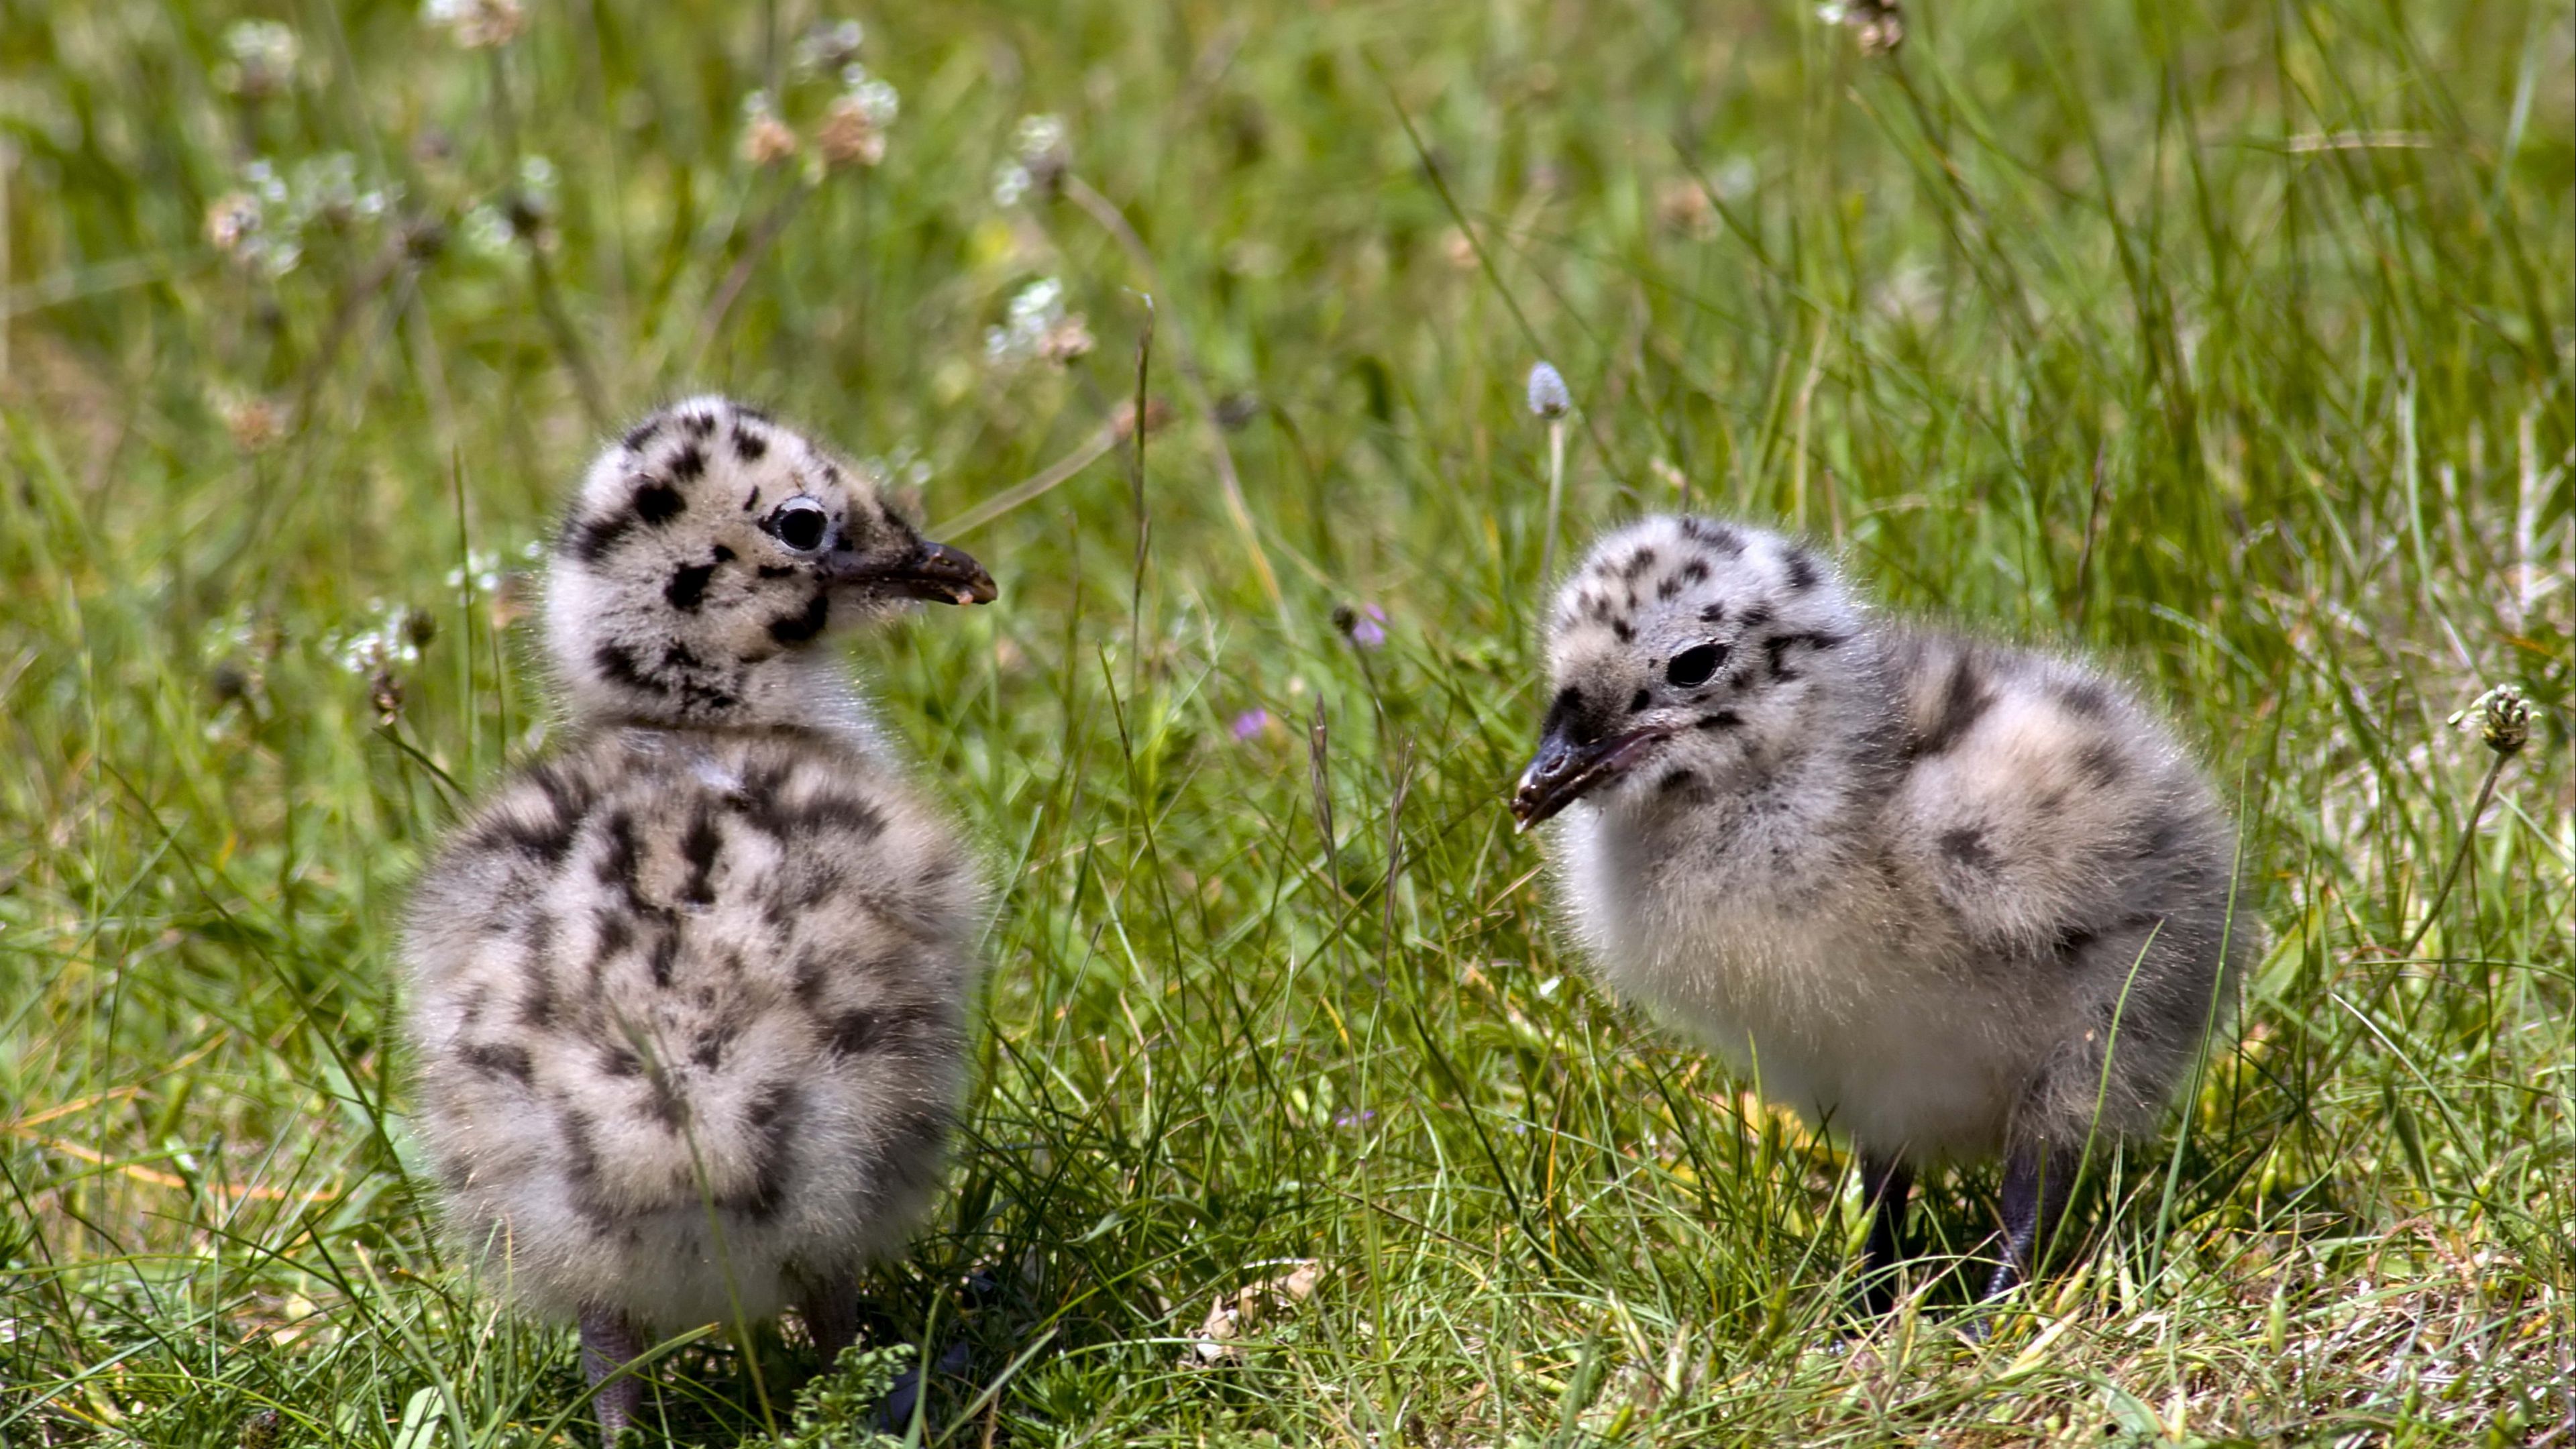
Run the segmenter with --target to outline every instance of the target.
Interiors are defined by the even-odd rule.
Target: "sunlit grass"
[[[515,1444],[588,1436],[570,1335],[513,1323],[429,1243],[386,1032],[401,891],[464,793],[541,746],[548,718],[522,626],[527,548],[604,427],[686,389],[744,392],[882,462],[1002,580],[1002,602],[869,642],[858,667],[1002,881],[971,1134],[935,1230],[874,1285],[884,1330],[939,1358],[919,1436],[946,1444],[2542,1443],[2575,1434],[2576,777],[2568,769],[2576,338],[2576,35],[2564,5],[1909,8],[1903,48],[1873,57],[1807,7],[921,5],[868,13],[859,63],[901,92],[881,165],[825,165],[815,138],[852,79],[799,65],[806,7],[534,5],[508,45],[470,50],[409,5],[280,6],[298,55],[224,11],[0,0],[6,256],[0,430],[0,1444]],[[1683,501],[1807,530],[1897,605],[2108,659],[2169,701],[2242,808],[2266,952],[2176,1134],[2111,1163],[2088,1235],[1984,1345],[1953,1331],[1968,1275],[1939,1278],[1866,1341],[1834,1353],[1859,1198],[1841,1153],[1585,982],[1501,799],[1530,742],[1551,442],[1523,387],[1542,356],[1567,379],[1562,556],[1602,521]],[[792,1346],[672,1345],[654,1414],[691,1443],[788,1432]],[[2535,734],[2470,820],[2491,755],[2447,716],[2504,680],[2536,702]],[[1993,1219],[1990,1172],[1930,1189],[1935,1251],[1972,1255]],[[754,90],[799,146],[764,168],[744,148]],[[1129,409],[1150,315],[1141,485]]]

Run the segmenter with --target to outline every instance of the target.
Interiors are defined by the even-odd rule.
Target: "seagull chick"
[[[419,1129],[435,1163],[446,1227],[528,1311],[578,1323],[601,1426],[611,1441],[640,1407],[641,1368],[620,1373],[656,1335],[712,1322],[740,1324],[798,1307],[828,1365],[856,1333],[858,1270],[900,1247],[931,1198],[965,1077],[964,1025],[986,895],[961,832],[911,784],[823,641],[914,601],[989,602],[995,585],[974,559],[918,536],[863,473],[750,408],[704,396],[650,416],[593,464],[552,550],[545,639],[570,718],[570,740],[504,781],[442,847],[414,893],[404,949]]]
[[[1560,591],[1545,629],[1552,695],[1538,751],[1511,804],[1523,830],[1566,811],[1551,847],[1563,907],[1612,991],[1655,1008],[1724,1055],[1765,1097],[1850,1134],[1874,1211],[1865,1259],[1870,1304],[1887,1307],[1914,1170],[1942,1162],[2004,1159],[2002,1256],[1987,1292],[1998,1295],[2034,1272],[2086,1152],[2152,1130],[2235,984],[2255,934],[2235,913],[2234,829],[2208,782],[2156,716],[2119,684],[2067,660],[1890,621],[1867,610],[1827,562],[1778,534],[1695,517],[1647,518],[1604,537]]]

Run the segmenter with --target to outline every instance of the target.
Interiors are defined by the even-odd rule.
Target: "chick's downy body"
[[[628,727],[607,729],[510,781],[445,853],[415,899],[413,1034],[423,1053],[419,1106],[453,1228],[491,1256],[497,1286],[552,1317],[613,1305],[644,1330],[764,1318],[814,1292],[843,1290],[862,1263],[900,1246],[932,1191],[961,1080],[971,937],[982,904],[970,864],[944,823],[909,790],[832,741],[788,736],[717,736]]]
[[[1565,811],[1553,852],[1564,904],[1606,983],[1709,1043],[1771,1098],[1852,1136],[1883,1200],[1923,1164],[2007,1157],[2007,1283],[2055,1210],[2085,1148],[2151,1130],[2220,1007],[2254,933],[2234,915],[2234,831],[2204,777],[2161,724],[2120,684],[2069,661],[1882,619],[1861,606],[1826,562],[1781,536],[1700,518],[1651,518],[1606,537],[1561,591],[1548,633],[1553,698],[1541,750],[1514,804],[1527,824]],[[1873,1255],[1893,1254],[1893,1220]]]
[[[933,1193],[964,1077],[965,1019],[986,895],[962,835],[911,782],[819,641],[913,599],[984,601],[994,590],[972,559],[919,538],[854,470],[761,413],[702,397],[650,417],[594,465],[557,542],[549,584],[548,647],[569,713],[569,742],[507,778],[444,845],[414,892],[405,951],[419,1130],[435,1162],[447,1230],[483,1263],[485,1280],[533,1312],[579,1320],[594,1381],[636,1356],[648,1334],[801,1310],[827,1354],[850,1336],[858,1269],[901,1245]],[[607,1383],[597,1403],[611,1435],[636,1409],[635,1379]]]

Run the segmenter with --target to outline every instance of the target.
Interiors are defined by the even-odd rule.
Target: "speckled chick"
[[[2056,1224],[2084,1151],[2152,1130],[2232,990],[2256,935],[2235,896],[2234,830],[2209,783],[2157,716],[2119,682],[2067,660],[1898,622],[1867,609],[1827,560],[1776,533],[1701,518],[1660,516],[1609,533],[1563,585],[1545,625],[1551,696],[1539,749],[1512,802],[1524,829],[1565,811],[1549,842],[1563,909],[1611,990],[1657,1010],[1725,1056],[1767,1098],[1850,1134],[1874,1208],[1864,1280],[1873,1306],[1886,1306],[1914,1169],[1946,1161],[2004,1159],[2003,1243],[1990,1294],[2026,1277]]]
[[[856,1331],[855,1275],[867,1260],[898,1250],[933,1194],[964,1078],[965,1016],[987,896],[960,830],[909,783],[826,642],[915,601],[988,602],[993,581],[970,557],[919,537],[862,472],[753,409],[703,396],[649,416],[593,464],[553,547],[545,639],[569,719],[565,741],[503,782],[440,849],[412,897],[404,953],[418,1129],[435,1162],[446,1226],[505,1294],[537,1315],[578,1320],[601,1425],[612,1440],[641,1402],[636,1370],[610,1378],[657,1333],[801,1310],[828,1362]]]

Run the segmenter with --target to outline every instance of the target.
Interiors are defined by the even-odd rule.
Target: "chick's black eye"
[[[770,514],[765,524],[767,530],[788,548],[802,552],[812,551],[820,546],[827,530],[828,516],[822,505],[808,497],[798,496],[784,502]]]
[[[1707,643],[1684,650],[1671,661],[1666,670],[1667,683],[1676,688],[1689,689],[1703,685],[1713,676],[1726,655],[1726,645]]]

